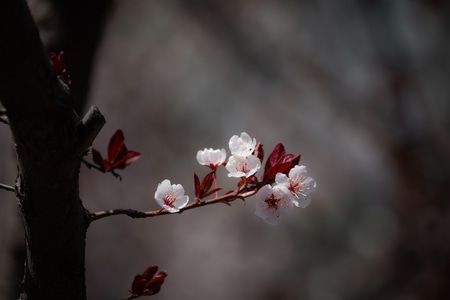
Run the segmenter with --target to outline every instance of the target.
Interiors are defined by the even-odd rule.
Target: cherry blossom
[[[229,148],[231,152],[232,155],[236,155],[246,157],[250,155],[252,155],[256,145],[256,139],[250,137],[246,132],[242,132],[240,136],[235,135],[230,138],[229,143]]]
[[[235,178],[247,177],[247,178],[253,175],[260,169],[261,165],[259,158],[253,155],[250,155],[246,157],[237,155],[232,155],[229,159],[226,165],[226,168],[229,172],[228,177],[237,177]]]
[[[286,186],[282,185],[277,185],[273,187],[269,184],[262,186],[262,188],[255,194],[259,201],[256,204],[256,208],[255,213],[258,217],[262,218],[267,224],[275,225],[279,223],[279,219],[286,216],[293,207],[292,203],[292,195]]]
[[[171,184],[170,180],[166,179],[157,185],[158,186],[154,196],[157,203],[162,207],[171,213],[179,212],[182,208],[186,206],[189,201],[189,196],[183,194],[185,193],[183,186],[180,184]]]
[[[212,169],[216,169],[216,168],[224,163],[226,159],[226,153],[225,149],[216,149],[208,148],[210,149],[205,148],[204,150],[199,150],[196,157],[199,164],[207,166],[211,168]]]
[[[304,208],[308,206],[311,202],[311,198],[310,194],[316,190],[316,181],[312,178],[307,175],[307,170],[305,165],[298,166],[298,165],[289,170],[289,177],[284,174],[280,173],[277,174],[275,180],[277,184],[287,187],[292,194],[294,195],[293,199],[293,203],[295,206]]]

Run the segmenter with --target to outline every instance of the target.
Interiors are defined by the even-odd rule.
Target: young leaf
[[[194,171],[194,193],[196,198],[199,199],[200,199],[201,192],[200,187],[200,181],[198,176]]]
[[[265,165],[264,174],[262,180],[262,184],[272,183],[275,179],[276,173],[282,173],[287,174],[292,167],[298,164],[300,159],[300,155],[289,154],[285,154],[285,149],[283,144],[279,142],[274,148],[274,149],[269,156]]]
[[[159,292],[162,285],[167,275],[166,271],[161,271],[157,273],[159,267],[155,265],[150,265],[141,276],[141,274],[136,275],[132,283],[131,291],[131,295],[126,299],[132,299],[143,296],[150,296],[155,294]]]
[[[115,177],[122,178],[114,171],[118,169],[123,169],[141,157],[141,155],[139,152],[132,150],[128,150],[125,144],[123,132],[119,128],[111,138],[108,147],[108,159],[104,159],[98,150],[92,149],[93,160],[99,167],[99,169],[105,172],[111,172]]]

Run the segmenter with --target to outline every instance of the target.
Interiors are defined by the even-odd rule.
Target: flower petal
[[[184,187],[180,184],[171,184],[170,180],[165,179],[158,185],[154,197],[157,203],[163,208],[172,213],[178,212],[182,208],[187,205],[189,201],[189,197],[184,194]]]
[[[252,154],[255,148],[256,144],[256,139],[252,139],[246,132],[242,132],[240,136],[235,135],[230,138],[229,143],[229,148],[232,154],[232,155],[247,156]]]
[[[226,159],[226,153],[225,149],[218,149],[206,148],[203,150],[199,150],[196,157],[199,164],[208,166],[212,168],[216,168],[220,165],[224,163]]]
[[[276,186],[272,187],[269,185],[265,185],[258,191],[256,195],[259,200],[256,204],[255,214],[264,220],[267,224],[275,225],[279,223],[279,219],[286,216],[292,208],[292,196],[288,189],[284,186]]]
[[[227,163],[226,168],[229,172],[228,177],[237,177],[235,178],[247,177],[247,178],[253,175],[260,169],[261,165],[260,160],[256,156],[252,155],[245,157],[237,155],[231,155]]]

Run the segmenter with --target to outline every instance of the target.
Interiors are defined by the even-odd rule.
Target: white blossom
[[[253,155],[250,155],[246,157],[237,155],[231,155],[226,165],[226,168],[229,172],[228,177],[237,177],[235,178],[247,177],[247,178],[253,175],[260,169],[261,165],[259,158]]]
[[[181,209],[186,206],[189,201],[189,196],[183,194],[185,193],[183,186],[180,184],[171,184],[170,180],[166,179],[157,185],[157,189],[154,196],[157,203],[162,207],[168,211],[172,213],[178,212]]]
[[[235,135],[230,138],[229,143],[229,148],[231,152],[232,155],[236,155],[246,157],[252,154],[255,148],[256,144],[256,139],[250,137],[246,132],[242,132],[240,136]]]
[[[289,211],[292,209],[292,195],[286,186],[277,185],[273,187],[268,184],[259,189],[256,195],[258,199],[256,206],[255,214],[264,220],[267,224],[275,225],[279,223],[279,219],[288,215]]]
[[[224,163],[226,159],[226,153],[225,149],[216,149],[208,148],[210,149],[205,148],[204,150],[199,150],[196,157],[199,164],[203,165],[208,166],[213,169],[216,168]]]
[[[311,198],[310,194],[316,190],[316,181],[312,178],[307,175],[307,170],[305,166],[301,165],[302,166],[296,166],[291,169],[289,173],[289,177],[284,174],[280,173],[276,174],[275,180],[277,184],[287,187],[293,195],[293,203],[295,206],[304,208],[308,206],[311,202]]]

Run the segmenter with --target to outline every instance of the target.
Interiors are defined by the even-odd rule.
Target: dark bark
[[[66,63],[73,81],[72,92],[74,99],[74,108],[78,113],[82,112],[85,107],[90,86],[91,73],[94,62],[93,60],[102,35],[105,22],[113,5],[112,0],[67,0],[63,1],[57,0],[51,0],[52,5],[55,9],[61,20],[61,26],[58,30],[58,37],[54,44],[45,46],[57,52],[64,50],[65,53]]]
[[[24,0],[2,0],[0,6],[0,99],[6,110],[14,140],[18,159],[18,175],[16,185],[16,192],[23,217],[27,254],[21,299],[86,299],[84,267],[85,253],[85,239],[88,222],[87,213],[79,198],[78,177],[80,162],[79,158],[89,145],[105,121],[96,109],[86,120],[81,120],[73,110],[70,92],[56,77],[40,40],[38,32]]]

